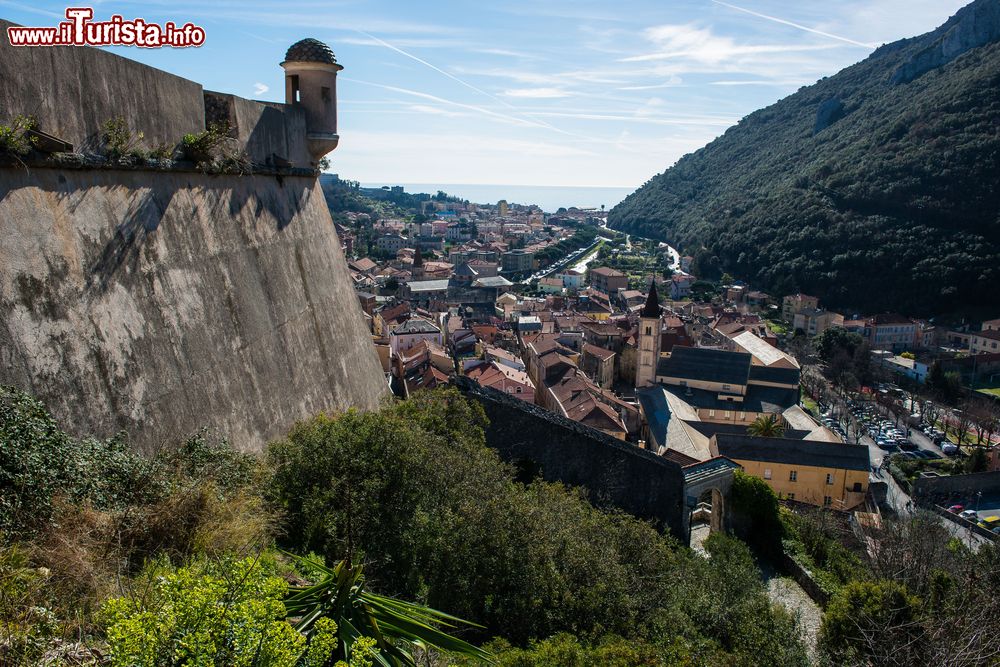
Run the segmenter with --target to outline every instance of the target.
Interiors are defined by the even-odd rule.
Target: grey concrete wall
[[[205,91],[207,122],[228,120],[238,141],[246,146],[247,151],[253,161],[259,163],[269,163],[273,153],[288,160],[297,166],[309,166],[311,158],[307,144],[306,114],[304,108],[254,101],[228,94]]]
[[[913,484],[913,494],[916,499],[928,503],[944,504],[953,499],[968,499],[980,491],[984,495],[1000,495],[1000,471],[935,477],[921,477],[916,479]]]
[[[202,85],[97,48],[83,47],[11,47],[5,30],[11,23],[0,20],[0,125],[20,114],[33,115],[39,120],[39,129],[72,143],[76,150],[99,148],[101,124],[112,118],[123,115],[133,130],[145,132],[146,146],[152,148],[161,143],[176,145],[185,133],[200,132],[205,128]],[[55,25],[54,19],[41,25]]]
[[[106,435],[125,428],[137,444],[148,447],[179,439],[203,426],[215,428],[241,448],[257,449],[299,420],[323,410],[375,407],[387,394],[382,372],[358,304],[324,198],[316,179],[303,177],[229,176],[100,170],[0,169],[0,382],[25,388],[43,400],[71,433]]]
[[[121,116],[135,133],[144,132],[143,146],[149,150],[163,144],[174,148],[187,133],[197,133],[206,129],[206,108],[223,111],[253,160],[263,164],[274,153],[292,162],[294,166],[309,167],[311,163],[306,134],[306,113],[304,108],[254,101],[223,93],[206,93],[200,84],[99,49],[87,47],[11,47],[5,31],[11,23],[0,20],[0,124],[5,124],[18,115],[34,115],[39,123],[39,129],[72,143],[77,151],[100,152],[102,126],[107,120]]]
[[[586,488],[591,502],[599,506],[614,507],[641,518],[651,520],[683,541],[687,538],[684,526],[684,477],[680,466],[654,454],[495,390],[481,387],[467,378],[459,377],[453,381],[468,396],[482,404],[490,423],[486,431],[487,444],[498,452],[504,460],[513,463],[529,475],[540,474],[543,479]]]

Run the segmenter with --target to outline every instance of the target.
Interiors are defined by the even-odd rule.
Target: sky
[[[868,56],[878,45],[933,30],[967,2],[960,0],[676,0],[505,0],[498,2],[353,0],[263,2],[259,0],[156,0],[140,3],[94,1],[95,21],[115,14],[157,22],[194,23],[206,29],[205,45],[188,49],[114,48],[117,53],[202,83],[205,88],[262,100],[284,101],[283,72],[278,65],[287,47],[302,37],[314,37],[329,44],[345,69],[338,75],[339,147],[331,156],[331,171],[361,182],[636,187],[723,132],[744,116]],[[0,17],[30,26],[50,26],[62,19],[66,4],[0,0]]]

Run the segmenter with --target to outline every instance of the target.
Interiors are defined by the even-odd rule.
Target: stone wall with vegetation
[[[591,502],[620,509],[640,518],[652,520],[681,539],[687,539],[684,527],[684,477],[679,465],[598,431],[554,414],[498,391],[480,387],[474,382],[458,377],[459,388],[482,405],[489,420],[486,430],[486,442],[505,460],[518,466],[525,481],[537,476],[547,480],[586,488]]]
[[[299,108],[250,100],[227,94],[205,92],[201,84],[100,49],[87,47],[24,48],[10,46],[6,37],[0,40],[0,126],[10,125],[19,115],[34,118],[38,130],[69,143],[77,153],[105,153],[105,123],[122,117],[136,139],[135,148],[166,155],[180,146],[186,135],[197,135],[211,128],[213,122],[224,123],[228,133],[254,163],[272,165],[274,154],[302,169],[312,167],[307,145],[304,112]],[[5,34],[10,23],[0,19],[0,30]]]

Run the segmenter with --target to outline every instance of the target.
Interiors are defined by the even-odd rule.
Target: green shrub
[[[684,664],[691,660],[691,654],[668,643],[661,645],[609,635],[589,644],[568,633],[561,633],[541,641],[532,642],[528,648],[514,647],[504,640],[496,640],[485,647],[494,653],[499,667],[587,667],[599,665],[603,667],[658,667],[664,665]],[[461,661],[459,665],[480,665],[474,661]]]
[[[37,129],[37,122],[33,116],[17,115],[9,125],[0,125],[0,156],[7,156],[19,159],[27,155],[36,143],[38,139],[30,134],[31,130]]]
[[[231,126],[226,122],[222,123],[211,123],[205,131],[198,133],[190,133],[183,136],[181,143],[181,151],[184,158],[197,164],[209,165],[225,157],[224,146],[231,137]]]
[[[791,619],[771,608],[748,551],[739,569],[720,546],[719,558],[703,559],[633,517],[596,510],[580,493],[540,481],[525,486],[514,481],[515,471],[485,446],[482,409],[450,389],[419,393],[410,400],[373,412],[321,417],[298,424],[286,438],[269,446],[269,459],[274,469],[272,496],[286,518],[285,542],[293,551],[315,551],[329,558],[363,554],[373,586],[392,595],[413,599],[487,627],[481,639],[499,635],[518,645],[566,631],[589,644],[608,634],[651,642],[668,635],[692,650],[747,655],[764,644],[775,654],[775,664],[800,664],[804,656]],[[718,590],[728,587],[730,595],[721,597]]]
[[[16,547],[0,548],[0,665],[31,665],[38,664],[42,656],[52,645],[53,640],[58,632],[57,617],[49,607],[45,589],[47,576],[46,572],[32,566],[23,548]]]
[[[821,626],[820,643],[825,652],[839,664],[870,664],[871,659],[888,653],[879,647],[896,647],[909,644],[908,652],[920,653],[914,646],[923,641],[924,631],[918,622],[921,600],[909,594],[902,585],[889,581],[871,582],[853,582],[841,588],[830,601]],[[900,664],[915,664],[904,661]]]
[[[352,642],[349,662],[333,661],[338,645],[338,626],[332,619],[322,618],[316,622],[308,639],[294,629],[286,619],[284,599],[289,586],[276,572],[275,563],[267,554],[253,558],[200,559],[176,569],[164,562],[151,564],[135,584],[135,595],[106,600],[100,616],[105,625],[109,663],[113,667],[168,665],[213,665],[235,667],[372,667],[377,659],[374,639],[356,635]]]
[[[41,403],[27,394],[12,387],[0,386],[0,535],[8,539],[29,534],[45,524],[51,516],[53,496],[67,489],[73,467],[74,447],[71,439],[59,428]]]
[[[122,435],[105,440],[92,438],[76,441],[62,431],[40,401],[15,388],[0,386],[0,533],[10,540],[29,535],[46,526],[52,517],[54,499],[59,495],[77,503],[86,503],[101,511],[120,512],[131,507],[151,507],[179,494],[199,494],[208,486],[221,499],[251,484],[259,473],[257,460],[252,456],[235,451],[224,441],[210,442],[203,431],[174,448],[167,447],[153,458],[133,450]],[[169,521],[178,522],[180,517],[172,514]]]
[[[114,160],[127,156],[144,160],[147,154],[139,147],[144,138],[144,132],[133,132],[123,116],[118,116],[104,122],[102,126],[102,138],[107,156]]]
[[[743,529],[753,544],[767,552],[779,551],[784,530],[779,511],[780,506],[777,496],[766,482],[740,470],[735,470],[731,493],[731,504],[733,511],[744,518],[748,524]]]
[[[285,610],[282,600],[288,585],[256,559],[247,558],[242,560],[199,561],[175,570],[164,564],[155,565],[145,574],[146,586],[142,596],[114,598],[105,603],[102,613],[106,628],[109,655],[113,666],[174,664],[247,666],[254,665],[294,665],[305,647],[305,639],[285,621]]]
[[[843,535],[839,533],[837,525],[833,518],[826,510],[818,510],[804,514],[797,514],[784,508],[780,515],[786,537],[783,543],[786,551],[801,565],[810,571],[813,578],[823,591],[831,595],[851,581],[868,579],[871,575],[869,570],[859,557],[842,543]]]

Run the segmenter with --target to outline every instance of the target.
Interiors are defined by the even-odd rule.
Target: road
[[[677,250],[665,242],[658,241],[658,247],[666,249],[670,257],[669,268],[676,272],[680,271],[680,257]],[[642,241],[654,240],[634,234],[626,234],[626,251],[631,250],[631,240],[633,237]],[[605,222],[600,227],[614,231],[607,227]]]
[[[599,247],[594,247],[592,251],[588,254],[579,262],[572,267],[572,269],[581,273],[585,273],[588,265],[597,257],[599,251]]]
[[[605,242],[610,240],[603,237],[597,237],[589,246],[572,252],[564,258],[520,281],[521,283],[525,284],[533,282],[563,269],[572,262],[577,261],[582,257],[586,257],[588,253],[592,252],[596,253],[597,246],[603,241]]]
[[[882,464],[889,453],[879,448],[873,439],[866,434],[855,432],[852,421],[852,428],[846,431],[852,435],[847,441],[867,446],[869,450],[870,465],[876,477],[887,484],[887,492],[886,501],[890,508],[901,517],[910,517],[918,510],[914,506],[910,497],[898,484],[888,471],[887,466],[883,469]],[[971,548],[976,549],[990,540],[953,521],[935,514],[940,523],[948,532]],[[911,429],[910,440],[920,449],[935,452],[940,456],[944,456],[939,446],[919,430]],[[987,513],[994,514],[998,513],[993,507],[1000,507],[1000,497],[995,505],[990,498],[986,504],[980,503],[980,517],[983,518]],[[845,405],[841,404],[838,408],[838,414],[853,419]]]

